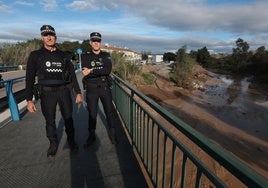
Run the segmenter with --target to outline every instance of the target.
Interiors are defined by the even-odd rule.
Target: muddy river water
[[[268,101],[268,97],[264,90],[254,88],[250,88],[251,83],[250,81],[251,77],[246,77],[242,78],[230,75],[217,74],[213,73],[210,72],[210,76],[213,77],[219,78],[222,82],[215,86],[210,86],[206,87],[206,91],[205,92],[210,95],[216,95],[221,96],[226,100],[227,104],[233,105],[231,104],[235,103],[254,102],[262,103]]]
[[[210,111],[219,118],[231,125],[248,132],[257,134],[256,136],[268,142],[268,93],[264,90],[251,87],[250,77],[243,77],[243,78],[231,75],[216,74],[210,72],[210,76],[219,80],[215,86],[215,79],[208,81],[204,93],[206,97],[207,102],[211,104]]]

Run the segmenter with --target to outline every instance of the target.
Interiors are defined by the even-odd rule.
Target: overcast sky
[[[40,27],[44,24],[50,24],[55,28],[58,38],[58,42],[67,41],[82,41],[88,39],[91,32],[96,31],[100,32],[103,36],[103,42],[118,47],[126,47],[132,50],[157,54],[168,52],[174,52],[186,44],[188,50],[196,50],[206,46],[209,51],[214,52],[232,52],[236,39],[241,38],[251,46],[250,50],[255,50],[262,45],[268,50],[268,0],[79,0],[75,1],[71,0],[41,0],[37,1],[27,0],[14,1],[8,0],[0,0],[0,42],[9,42],[24,41],[36,38],[40,38]]]

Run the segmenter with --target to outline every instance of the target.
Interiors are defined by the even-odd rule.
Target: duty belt
[[[87,87],[90,89],[97,88],[103,88],[108,86],[108,84],[106,83],[101,83],[95,84],[91,83],[87,83]]]
[[[58,91],[63,90],[68,87],[66,85],[52,86],[48,86],[40,85],[41,92],[42,91]]]

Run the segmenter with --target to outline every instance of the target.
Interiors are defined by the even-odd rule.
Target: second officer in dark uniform
[[[57,130],[55,122],[56,110],[57,104],[59,105],[62,116],[64,120],[65,127],[65,131],[67,135],[67,139],[70,149],[73,151],[79,149],[75,141],[75,135],[72,114],[73,107],[72,104],[72,97],[70,87],[76,92],[76,103],[80,103],[83,101],[80,88],[78,84],[74,68],[72,64],[64,52],[58,49],[55,45],[57,36],[53,27],[49,25],[43,25],[41,28],[41,37],[44,44],[41,49],[31,52],[28,59],[26,71],[26,92],[27,108],[29,112],[34,112],[37,110],[33,100],[32,102],[34,88],[35,78],[37,76],[40,93],[41,107],[42,113],[45,118],[46,124],[46,133],[50,142],[50,146],[47,152],[47,156],[53,156],[57,153],[58,145]]]
[[[101,101],[103,106],[107,121],[108,127],[108,134],[111,140],[112,144],[116,144],[115,131],[115,125],[113,117],[113,111],[112,96],[109,83],[109,76],[111,72],[112,68],[112,63],[111,59],[110,54],[101,50],[101,34],[97,32],[90,33],[90,44],[92,49],[88,54],[83,54],[81,59],[82,61],[82,68],[83,68],[82,72],[85,77],[83,78],[83,82],[86,89],[86,98],[88,113],[89,114],[88,121],[88,127],[89,135],[87,141],[85,145],[86,147],[91,145],[95,140],[95,133],[97,117],[98,105],[99,98]]]

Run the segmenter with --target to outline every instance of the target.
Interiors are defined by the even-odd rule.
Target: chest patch
[[[62,63],[60,62],[52,62],[48,61],[45,63],[46,67],[46,71],[49,72],[62,72]]]

